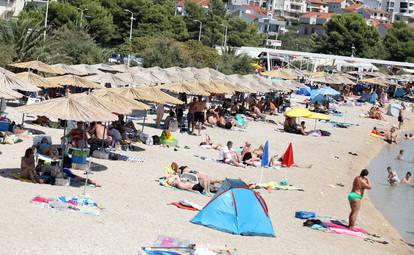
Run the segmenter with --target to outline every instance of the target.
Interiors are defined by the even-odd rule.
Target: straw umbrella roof
[[[95,68],[104,72],[116,73],[119,72],[118,70],[114,68],[110,65],[101,63],[102,64],[94,64],[90,66],[93,68]]]
[[[74,75],[65,75],[63,76],[59,76],[47,78],[48,81],[53,84],[61,85],[65,85],[83,88],[102,88],[102,86],[98,84],[83,77],[81,77]]]
[[[70,65],[71,68],[73,68],[78,71],[82,73],[86,73],[86,75],[89,75],[101,73],[103,72],[94,67],[90,65],[84,64],[78,64],[76,65]]]
[[[236,91],[241,92],[248,92],[253,93],[257,92],[257,91],[253,89],[250,85],[251,82],[246,79],[241,75],[237,74],[232,74],[234,75],[227,75],[225,79],[227,81],[233,84],[235,88]]]
[[[381,86],[386,87],[391,84],[395,84],[394,82],[388,81],[388,80],[384,78],[374,77],[375,78],[362,79],[361,81],[362,83],[366,83]]]
[[[169,103],[174,104],[183,104],[183,102],[182,101],[163,92],[157,87],[152,87],[144,86],[146,87],[138,88],[117,88],[109,89],[112,91],[116,93],[118,93],[128,98],[133,99],[143,100],[156,103],[163,104]]]
[[[23,95],[15,91],[5,87],[0,87],[0,99],[11,100],[17,99],[23,97]]]
[[[273,78],[280,78],[288,80],[292,80],[297,79],[297,75],[295,75],[289,72],[284,69],[276,69],[278,70],[273,70],[265,72],[262,72],[261,75]]]
[[[153,83],[171,83],[176,81],[179,80],[179,77],[173,75],[166,72],[165,70],[158,67],[154,68],[151,68],[143,70],[141,73],[148,73],[153,76],[152,80],[155,82]]]
[[[248,86],[256,92],[258,92],[263,93],[272,91],[272,88],[265,85],[259,81],[255,75],[249,74],[247,75],[243,75],[242,78],[245,82],[246,80],[246,85]]]
[[[71,74],[75,75],[82,76],[88,75],[88,72],[86,70],[74,68],[75,67],[65,64],[56,64],[52,66],[60,68],[64,71],[64,74]]]
[[[166,73],[172,77],[177,77],[177,80],[173,82],[179,82],[185,80],[190,80],[194,79],[194,73],[191,71],[187,69],[178,67],[172,67],[164,69]]]
[[[176,83],[174,83],[158,86],[156,87],[158,88],[166,90],[177,93],[185,93],[191,95],[195,95],[208,96],[211,94],[205,90],[200,84],[198,81],[194,80],[192,81],[188,81]]]
[[[12,90],[19,90],[33,92],[39,91],[40,89],[36,87],[37,86],[25,82],[18,78],[15,74],[4,69],[3,69],[1,70],[0,71],[0,87],[6,88]],[[5,72],[2,71],[4,70]]]
[[[97,90],[92,93],[92,95],[94,95],[105,100],[117,105],[124,109],[123,111],[119,111],[118,113],[121,113],[128,114],[132,112],[132,110],[147,110],[151,108],[147,105],[138,101],[128,98],[112,91],[105,89],[100,89],[102,90]]]
[[[122,79],[118,76],[114,74],[110,73],[102,73],[98,74],[84,77],[87,78],[85,79],[92,81],[102,84],[111,84],[111,86],[119,87],[120,86],[124,86],[128,84],[128,82]]]
[[[25,62],[10,64],[10,66],[11,66],[23,69],[34,70],[41,72],[53,74],[64,74],[64,70],[58,67],[56,67],[49,65],[37,60],[33,61]]]
[[[60,85],[51,83],[45,78],[36,74],[29,72],[20,72],[22,73],[17,73],[16,76],[18,78],[24,82],[41,88],[54,88],[61,87]]]
[[[58,119],[78,121],[86,122],[89,121],[113,121],[118,118],[110,112],[105,108],[90,102],[92,98],[88,95],[79,95],[73,94],[68,96],[44,101],[40,103],[18,107],[17,110],[23,113],[45,116],[49,118]]]
[[[136,85],[141,86],[146,85],[150,85],[154,83],[152,79],[152,78],[151,74],[147,73],[142,73],[136,74],[128,72],[124,72],[126,73],[121,73],[115,74],[115,76],[131,85]]]

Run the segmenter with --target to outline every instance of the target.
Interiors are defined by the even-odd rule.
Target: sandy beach
[[[34,196],[55,197],[59,195],[79,195],[83,188],[25,183],[11,178],[0,177],[1,192],[0,197],[0,254],[137,254],[142,246],[150,246],[159,235],[170,236],[190,241],[208,248],[235,248],[242,254],[414,254],[414,249],[406,244],[370,201],[369,193],[364,197],[357,225],[377,235],[390,244],[370,243],[355,237],[320,232],[302,226],[303,221],[294,217],[295,211],[313,211],[320,215],[347,219],[350,210],[347,195],[351,188],[352,181],[386,143],[368,135],[374,126],[385,129],[397,124],[397,118],[384,115],[387,121],[379,121],[358,116],[369,109],[368,105],[362,107],[340,106],[339,110],[346,113],[346,122],[357,124],[347,129],[334,128],[330,123],[317,122],[317,128],[332,132],[331,137],[316,137],[302,136],[279,132],[274,124],[261,122],[250,122],[245,132],[227,130],[219,128],[208,128],[201,133],[209,134],[214,142],[224,144],[230,139],[238,147],[249,141],[256,147],[268,140],[271,154],[283,154],[289,143],[293,144],[295,161],[300,164],[313,164],[311,169],[292,168],[266,169],[249,167],[245,169],[201,160],[193,154],[217,158],[218,151],[200,148],[199,144],[202,138],[177,132],[173,134],[178,140],[180,147],[177,151],[167,147],[140,145],[146,151],[122,153],[143,157],[146,161],[139,163],[91,159],[95,163],[105,166],[105,170],[94,172],[91,178],[101,184],[100,188],[88,187],[87,193],[105,207],[100,216],[94,216],[46,209],[30,202]],[[196,213],[176,208],[168,203],[185,199],[204,205],[210,200],[202,195],[165,188],[159,185],[157,179],[165,174],[165,169],[173,161],[218,178],[240,178],[249,183],[258,182],[263,170],[263,182],[279,181],[285,176],[289,183],[306,191],[273,191],[259,190],[268,205],[271,219],[276,233],[276,238],[236,236],[189,223]],[[0,145],[0,170],[18,168],[25,149],[33,144],[31,138],[13,145]],[[42,131],[52,136],[54,143],[58,144],[64,131],[25,124],[26,127]],[[406,131],[414,129],[414,115],[407,109],[407,120],[403,127]],[[21,122],[21,115],[8,106],[9,117],[16,122]],[[153,135],[160,135],[161,130],[146,126],[144,132]],[[314,120],[305,120],[309,130],[314,127]],[[276,121],[283,121],[283,115],[267,117]],[[330,187],[341,182],[345,187]],[[384,171],[384,169],[368,169],[372,171]],[[358,153],[357,157],[347,152]],[[185,144],[191,149],[184,149]]]

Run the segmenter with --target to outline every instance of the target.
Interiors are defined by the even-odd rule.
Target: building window
[[[305,27],[304,32],[305,35],[309,34],[308,33],[308,27]]]
[[[390,7],[394,7],[394,2],[391,2],[390,5]]]
[[[400,8],[407,8],[408,7],[408,3],[406,2],[400,2]]]

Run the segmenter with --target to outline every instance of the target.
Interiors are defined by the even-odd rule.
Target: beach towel
[[[65,196],[60,195],[56,199],[52,198],[46,198],[39,196],[34,197],[31,201],[34,203],[41,204],[45,208],[49,208],[62,211],[80,212],[80,213],[92,215],[96,216],[100,215],[100,211],[104,208],[99,205],[93,200],[87,196],[83,196],[79,197],[75,196],[70,198]]]
[[[260,188],[267,189],[271,188],[273,190],[291,190],[300,191],[304,191],[304,189],[296,187],[292,185],[282,185],[277,182],[273,181],[272,182],[262,183],[253,184],[249,185],[251,188],[260,189]]]
[[[197,204],[186,200],[181,200],[183,201],[176,202],[172,202],[171,205],[173,205],[177,207],[178,208],[193,211],[198,211],[202,209],[202,206],[201,206]]]

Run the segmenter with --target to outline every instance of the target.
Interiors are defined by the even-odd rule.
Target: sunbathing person
[[[204,148],[211,149],[220,150],[222,149],[222,145],[220,144],[214,144],[211,139],[209,135],[206,135],[206,136],[205,140],[201,142],[199,146],[203,147]]]
[[[307,133],[305,130],[306,130],[305,121],[302,121],[299,126],[298,124],[296,127],[296,133],[303,135],[305,135],[306,137]]]
[[[220,151],[219,156],[219,161],[221,161],[227,164],[228,164],[240,167],[245,167],[247,166],[243,164],[240,155],[237,154],[233,149],[233,143],[230,141],[228,141],[226,146]]]
[[[212,184],[221,183],[222,181],[223,180],[219,180],[213,179],[206,174],[198,171],[192,170],[187,166],[181,166],[177,168],[178,165],[174,162],[171,165],[171,167],[180,178],[180,180],[186,179],[191,182],[196,183],[195,185],[199,184],[199,185],[195,187],[193,185],[192,189],[195,190],[199,191],[201,194],[204,190],[206,194],[206,195],[211,196],[210,189]],[[191,181],[191,175],[194,175],[198,177],[194,179],[198,179],[198,184],[195,180]]]
[[[251,144],[248,142],[246,142],[246,144],[242,152],[242,162],[247,165],[258,167],[261,166],[261,159],[263,155],[263,145],[262,145],[258,148],[259,149],[251,150]]]
[[[73,147],[78,148],[85,147],[86,145],[86,134],[84,128],[83,130],[83,126],[82,122],[77,122],[77,127],[71,130],[67,136],[65,137],[70,137],[70,142],[68,145],[68,147]]]
[[[49,142],[47,138],[48,137],[43,137],[41,140],[40,144],[37,147],[39,153],[50,157],[51,158],[55,160],[58,159],[58,155],[57,151],[53,149],[51,144]]]
[[[32,181],[36,183],[43,183],[43,179],[42,181],[39,176],[36,169],[34,155],[34,151],[32,148],[28,148],[25,152],[25,156],[21,158],[21,172],[20,174],[21,178],[27,179]]]
[[[380,109],[376,106],[373,106],[369,111],[369,117],[373,119],[381,120],[385,120]]]
[[[282,163],[283,161],[283,156],[281,157],[280,158],[278,154],[275,154],[275,155],[271,157],[269,163],[269,167],[280,167],[278,166],[284,167]],[[295,163],[291,166],[299,168],[312,168],[312,164],[308,165],[300,165]]]
[[[201,184],[199,181],[194,180],[192,181],[186,178],[187,179],[181,179],[179,173],[178,164],[174,162],[171,164],[171,168],[173,171],[173,173],[171,173],[167,176],[166,177],[166,182],[170,185],[177,188],[185,190],[199,191],[198,192],[202,193],[205,189]]]
[[[258,119],[263,119],[264,117],[264,116],[261,112],[257,104],[253,104],[251,107],[251,114],[250,112],[251,118],[252,116],[255,120]]]

